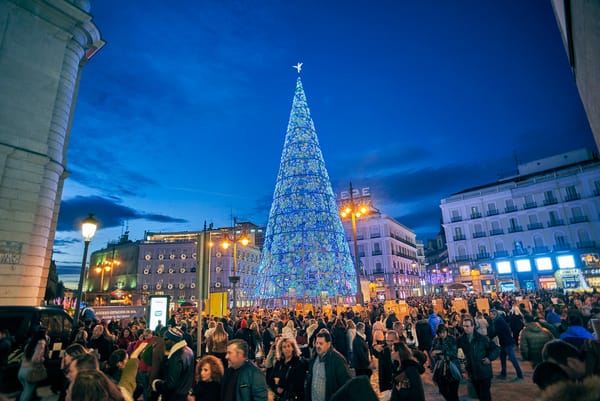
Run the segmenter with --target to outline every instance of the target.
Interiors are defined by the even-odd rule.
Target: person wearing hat
[[[165,348],[168,354],[161,367],[161,379],[152,380],[152,389],[160,395],[163,401],[186,401],[188,393],[192,388],[194,375],[194,355],[192,350],[188,347],[181,330],[175,327],[170,327],[164,332]]]

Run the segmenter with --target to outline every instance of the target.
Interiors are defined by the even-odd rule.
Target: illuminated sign
[[[528,259],[520,259],[515,262],[517,272],[529,272],[532,270],[530,260]]]
[[[574,255],[564,255],[556,257],[558,266],[562,269],[567,268],[575,268],[575,260],[573,256]]]
[[[553,269],[552,262],[550,257],[539,257],[541,258],[536,258],[535,261],[537,271],[550,271]]]
[[[493,274],[492,265],[489,263],[480,263],[479,266],[481,274]]]
[[[159,322],[164,326],[166,326],[166,323],[169,318],[168,314],[169,306],[169,302],[170,296],[149,296],[149,323],[148,328],[155,330]]]
[[[369,187],[364,187],[366,188],[357,189],[353,189],[352,194],[353,198],[366,197],[367,197],[371,196]],[[342,200],[346,200],[350,199],[350,192],[348,191],[342,191],[340,194],[340,199]]]
[[[498,274],[508,274],[512,273],[512,269],[511,265],[509,261],[502,261],[496,263],[496,266]]]
[[[470,265],[461,265],[460,267],[459,265],[460,274],[463,276],[470,276],[471,272],[471,268]]]

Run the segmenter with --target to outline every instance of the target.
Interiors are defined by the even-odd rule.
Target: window
[[[495,248],[496,252],[501,252],[505,250],[504,245],[501,241],[495,243]]]
[[[569,186],[565,188],[566,195],[566,199],[568,200],[572,200],[579,199],[579,195],[574,185],[573,186]]]
[[[580,243],[586,243],[591,242],[590,240],[590,236],[588,232],[586,230],[580,229],[577,233],[578,239]]]
[[[557,203],[557,201],[552,190],[548,191],[545,191],[544,196],[544,204],[549,205],[547,204],[552,204]]]
[[[463,236],[461,227],[455,227],[455,236],[458,237]]]
[[[487,253],[487,249],[485,245],[479,245],[478,247],[478,251],[479,255],[486,255]]]
[[[371,238],[377,238],[381,236],[380,229],[380,227],[378,226],[371,226],[370,229],[370,234]]]
[[[540,236],[535,236],[533,237],[534,247],[536,248],[540,248],[544,247],[544,245],[543,238]]]
[[[381,252],[380,245],[378,242],[374,243],[373,246],[374,252]]]
[[[566,245],[566,240],[563,234],[561,233],[555,233],[554,239],[555,237],[555,243],[558,245]]]
[[[467,249],[463,246],[459,246],[458,249],[458,256],[461,257],[465,257],[467,255],[466,250]]]
[[[509,222],[509,224],[510,228],[514,230],[515,229],[518,227],[518,223],[517,219],[513,218],[511,218]]]
[[[500,225],[498,221],[493,221],[492,220],[491,225],[492,230],[500,230]]]
[[[528,194],[530,195],[525,195],[524,200],[526,205],[534,204],[535,202],[534,198],[532,194]]]
[[[538,219],[537,215],[530,215],[528,216],[529,224],[532,225],[536,225],[538,223]]]

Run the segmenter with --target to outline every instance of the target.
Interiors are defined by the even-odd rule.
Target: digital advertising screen
[[[148,326],[151,330],[155,330],[159,322],[165,327],[168,319],[169,304],[170,296],[165,295],[163,296],[150,296],[149,299]]]

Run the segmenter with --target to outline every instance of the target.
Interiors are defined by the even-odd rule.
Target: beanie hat
[[[165,339],[170,340],[174,342],[178,342],[182,340],[183,336],[182,331],[175,327],[171,327],[165,332],[164,337]]]
[[[246,319],[242,319],[240,323],[240,327],[243,328],[248,328],[248,324]]]

